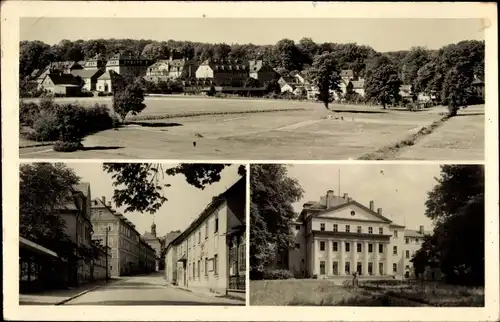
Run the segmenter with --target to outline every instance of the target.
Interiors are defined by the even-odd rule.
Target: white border
[[[2,31],[2,134],[3,187],[3,191],[4,301],[5,319],[45,320],[91,320],[110,321],[114,320],[149,321],[168,320],[174,321],[191,320],[243,321],[247,320],[290,321],[306,320],[326,321],[330,320],[427,321],[482,321],[499,319],[498,235],[498,157],[497,26],[496,5],[492,3],[377,3],[252,2],[229,3],[225,2],[123,2],[10,1],[1,3]],[[33,306],[20,308],[18,304],[17,262],[18,252],[18,161],[18,83],[19,17],[63,17],[176,17],[213,18],[220,17],[249,18],[452,18],[485,18],[487,72],[486,87],[487,96],[486,111],[486,188],[486,289],[485,308],[406,308],[288,307],[165,307],[157,306],[152,310],[145,307],[89,307],[47,307]],[[306,163],[398,164],[407,163],[441,163],[436,161],[311,161]],[[298,161],[275,161],[253,160],[257,162],[276,163],[305,163]],[[103,162],[96,160],[59,160],[63,162]],[[129,162],[158,162],[158,160],[134,160]],[[162,162],[179,162],[179,160],[162,160]],[[234,163],[245,163],[240,159]],[[108,162],[125,160],[104,160]],[[232,163],[226,159],[223,163]],[[31,162],[36,159],[25,160]]]

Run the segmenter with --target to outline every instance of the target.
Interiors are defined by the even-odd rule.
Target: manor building
[[[406,230],[404,226],[395,223],[383,215],[382,207],[376,209],[372,200],[368,207],[350,198],[347,193],[342,196],[334,195],[334,191],[330,190],[325,195],[321,197],[319,202],[311,201],[304,204],[302,212],[292,224],[292,228],[295,238],[294,248],[280,255],[275,265],[288,269],[296,276],[311,276],[315,275],[321,278],[339,276],[349,276],[357,270],[361,276],[379,276],[394,277],[398,279],[413,276],[412,267],[410,260],[415,251],[419,249],[425,237],[423,226],[417,231]]]

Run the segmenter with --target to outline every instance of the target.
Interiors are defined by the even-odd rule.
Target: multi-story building
[[[139,253],[139,261],[140,271],[144,273],[149,273],[155,271],[156,261],[156,254],[154,249],[141,237],[140,236]]]
[[[249,67],[248,62],[235,59],[218,60],[214,59],[206,59],[197,69],[195,74],[197,79],[209,79],[216,86],[239,87],[243,87],[246,79],[249,78]]]
[[[94,254],[96,254],[95,258],[92,262],[91,271],[91,278],[93,281],[102,280],[106,278],[106,274],[110,275],[110,270],[111,250],[108,246],[107,248],[103,245],[98,245],[94,244],[93,247]],[[108,265],[108,269],[106,271],[106,264]],[[107,259],[106,261],[106,257],[108,257]]]
[[[245,235],[245,208],[246,190],[245,179],[241,179],[223,193],[216,197],[188,227],[166,247],[165,272],[167,282],[204,292],[212,292],[221,294],[234,293],[244,293],[245,287],[246,266]]]
[[[163,81],[173,80],[181,78],[184,79],[190,79],[196,77],[196,71],[199,65],[193,60],[189,60],[185,58],[179,59],[175,59],[171,56],[168,60],[160,60],[149,66],[148,66],[145,78],[146,80],[154,82]]]
[[[105,73],[106,68],[106,64],[107,62],[103,55],[99,54],[88,60],[84,63],[84,69],[87,70],[100,70]]]
[[[163,268],[163,265],[160,265],[161,252],[162,252],[162,244],[160,238],[157,237],[156,230],[156,224],[153,222],[151,226],[151,231],[149,232],[146,231],[142,236],[142,237],[146,243],[147,243],[154,249],[155,253],[155,269],[156,271],[160,270],[160,266]]]
[[[66,225],[65,233],[74,244],[79,248],[84,248],[91,249],[92,245],[92,237],[93,229],[91,221],[91,195],[89,183],[81,183],[69,189],[65,203],[63,208],[59,209],[60,214]],[[70,268],[68,281],[72,284],[82,284],[91,280],[91,260],[79,256],[74,266]]]
[[[94,227],[94,231],[93,239],[100,239],[105,246],[106,242],[106,229],[108,229],[107,239],[107,243],[111,250],[111,264],[110,266],[111,276],[120,276],[136,274],[140,272],[139,257],[140,247],[139,249],[140,235],[135,228],[135,225],[124,216],[111,207],[111,202],[106,203],[106,198],[103,197],[94,199],[92,205],[92,223]]]
[[[248,62],[249,66],[249,77],[253,78],[259,81],[262,86],[267,82],[272,80],[279,79],[279,74],[270,66],[266,64],[261,60],[251,60]]]
[[[424,236],[423,226],[418,232],[405,230],[405,226],[399,225],[383,215],[382,208],[376,209],[372,200],[368,207],[352,199],[346,194],[337,197],[331,189],[319,201],[309,201],[303,205],[303,210],[295,221],[291,223],[295,238],[295,247],[279,255],[275,265],[279,267],[289,269],[297,276],[317,276],[321,278],[350,275],[357,270],[361,276],[388,276],[401,279],[411,271],[411,255],[419,248]],[[414,240],[413,244],[407,244],[406,240]]]
[[[128,74],[133,75],[138,77],[146,74],[147,69],[153,62],[152,60],[143,58],[134,58],[131,54],[127,53],[117,53],[109,59],[106,64],[106,73],[112,70],[120,75],[124,74]]]

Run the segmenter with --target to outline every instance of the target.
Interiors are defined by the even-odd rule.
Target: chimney
[[[374,211],[374,201],[372,201],[374,200],[370,201],[369,205],[370,203],[369,209],[370,207],[370,210]]]
[[[421,233],[423,236],[424,232],[424,226],[421,225],[419,228],[420,235]]]
[[[108,201],[108,207],[111,208],[112,206],[112,205],[111,201]]]
[[[343,199],[344,197],[344,199],[348,199],[348,193],[344,193]]]
[[[104,196],[102,196],[101,199],[104,205],[106,205],[106,197]]]
[[[332,207],[333,206],[332,203],[333,203],[334,191],[332,190],[328,190],[326,193],[326,209],[328,209]]]
[[[382,208],[378,208],[377,211],[378,214],[381,215],[382,215]]]

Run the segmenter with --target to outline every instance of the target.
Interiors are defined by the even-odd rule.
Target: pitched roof
[[[48,75],[52,81],[55,85],[63,85],[61,86],[67,85],[76,87],[81,85],[80,81],[75,77],[71,74],[63,74],[65,73],[60,74],[56,73],[53,73]]]
[[[221,60],[213,59],[207,59],[200,65],[207,65],[211,67],[214,71],[223,71],[221,72],[239,70],[243,72],[244,71],[248,71],[248,63],[249,62],[236,59],[225,59]]]
[[[82,192],[85,197],[89,197],[90,189],[90,183],[88,182],[82,182],[72,187],[76,190]]]
[[[472,84],[473,85],[484,85],[484,81],[483,81],[480,79],[476,77],[473,81]]]
[[[78,70],[72,70],[71,73],[72,75],[81,77],[82,78],[89,78],[93,77],[97,74],[101,75],[103,72],[102,70],[96,69],[80,69]]]
[[[262,60],[250,60],[249,63],[249,71],[252,72],[257,72],[261,70],[264,65]]]
[[[399,91],[411,91],[411,89],[412,85],[404,84],[402,85],[401,85],[399,89],[401,90]]]
[[[102,75],[98,77],[98,80],[113,80],[120,76],[119,75],[118,73],[111,73],[108,71],[102,74]]]
[[[352,78],[354,77],[354,73],[353,70],[341,70],[340,75],[342,77],[348,77]]]
[[[410,237],[421,238],[425,237],[425,234],[421,234],[419,231],[415,230],[404,230],[406,231],[404,233],[405,237]]]

